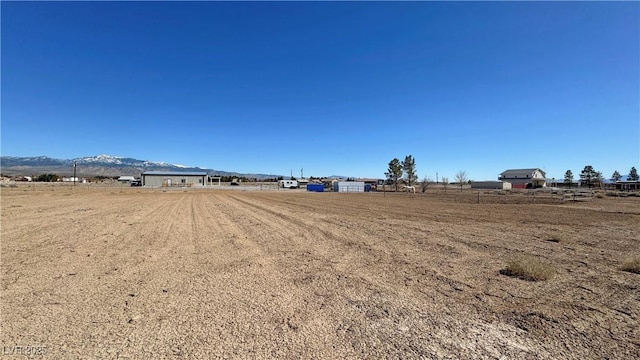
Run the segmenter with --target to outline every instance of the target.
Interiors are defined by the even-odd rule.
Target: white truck
[[[282,188],[286,188],[293,189],[298,188],[298,184],[297,180],[280,180],[279,183],[279,187]]]

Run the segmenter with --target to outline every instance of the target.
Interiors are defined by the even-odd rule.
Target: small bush
[[[528,256],[519,256],[521,257],[514,258],[508,261],[504,269],[500,270],[500,274],[518,278],[529,281],[543,281],[552,278],[555,273],[555,271],[552,265],[534,257]]]
[[[624,271],[640,274],[640,256],[634,256],[625,260],[621,268]]]
[[[564,240],[563,234],[555,232],[547,235],[546,234],[545,240],[551,242],[558,243]]]

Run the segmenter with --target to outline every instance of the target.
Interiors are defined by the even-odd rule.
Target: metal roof
[[[149,175],[170,176],[208,176],[207,172],[191,172],[169,171],[146,171],[141,174],[144,175]]]
[[[527,178],[525,177],[530,176],[536,171],[540,171],[545,178],[546,174],[543,170],[542,170],[538,168],[533,168],[529,169],[510,169],[506,170],[499,175],[504,178],[516,178],[514,177],[523,178]]]

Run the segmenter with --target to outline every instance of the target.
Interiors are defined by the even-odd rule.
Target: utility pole
[[[74,161],[74,176],[73,174],[74,187],[76,184],[76,171],[77,163],[78,162]]]
[[[301,179],[304,179],[303,172],[303,168],[301,168]]]

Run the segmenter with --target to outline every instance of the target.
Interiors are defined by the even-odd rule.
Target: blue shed
[[[324,192],[324,185],[322,184],[307,184],[307,191],[316,192]]]

